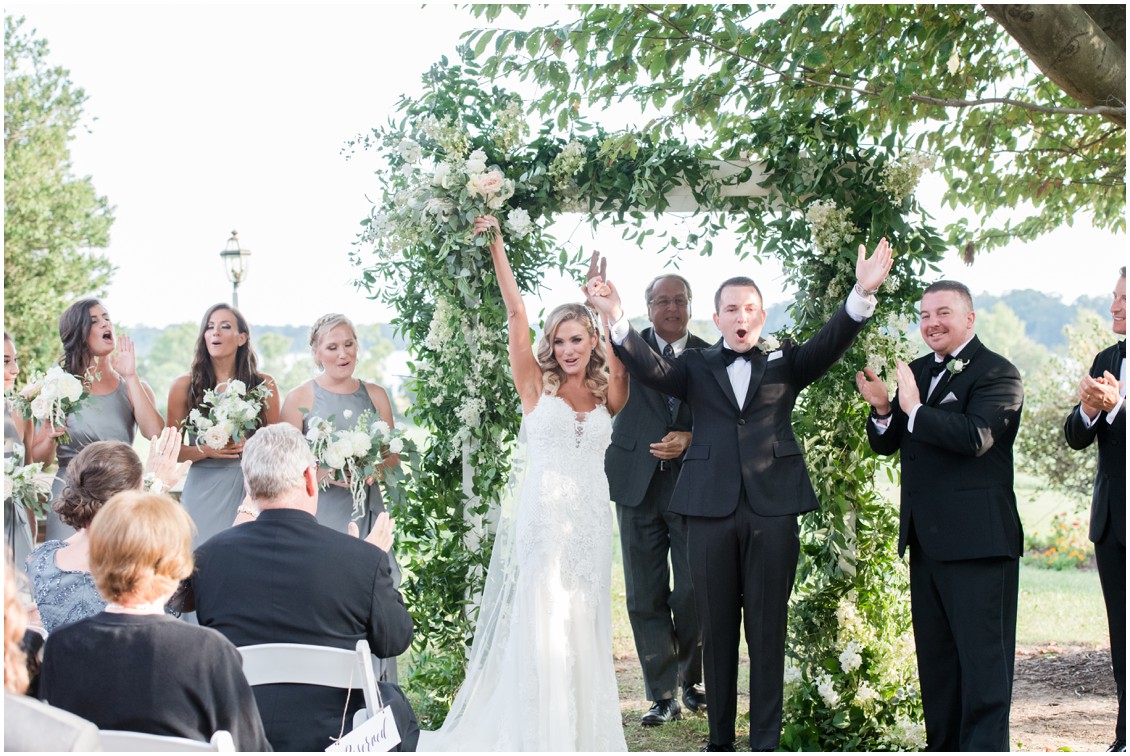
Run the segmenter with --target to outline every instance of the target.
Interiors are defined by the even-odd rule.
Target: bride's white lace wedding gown
[[[612,516],[603,459],[611,437],[611,419],[603,405],[588,413],[576,413],[562,398],[544,395],[523,421],[528,447],[528,465],[517,493],[514,512],[502,512],[465,680],[440,731],[422,733],[419,751],[626,751],[612,656],[611,607]]]

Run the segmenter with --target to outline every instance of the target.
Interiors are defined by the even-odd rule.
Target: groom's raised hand
[[[867,256],[865,245],[859,245],[856,269],[856,276],[859,286],[867,292],[874,292],[878,290],[889,273],[893,260],[893,251],[885,237],[878,244],[870,257]]]

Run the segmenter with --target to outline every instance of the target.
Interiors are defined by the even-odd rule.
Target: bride
[[[525,308],[506,255],[497,219],[482,215],[474,221],[474,232],[492,234],[491,255],[508,316],[510,365],[522,407],[528,457],[514,513],[502,512],[465,680],[440,731],[422,734],[419,751],[626,751],[612,657],[611,604],[612,519],[603,459],[611,436],[611,416],[627,402],[628,375],[601,340],[595,313],[582,304],[562,305],[550,313],[535,359]]]

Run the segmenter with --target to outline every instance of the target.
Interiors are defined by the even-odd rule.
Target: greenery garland
[[[859,145],[858,131],[844,111],[803,117],[782,112],[751,120],[733,135],[729,161],[753,155],[762,162],[771,192],[766,198],[723,197],[707,158],[679,141],[656,141],[631,133],[610,135],[580,119],[545,125],[529,141],[520,99],[496,86],[487,87],[473,61],[450,65],[445,58],[424,76],[424,95],[399,103],[400,120],[355,140],[354,147],[378,150],[388,165],[378,176],[382,194],[364,224],[356,260],[362,269],[360,281],[398,312],[394,325],[410,340],[414,420],[432,433],[408,483],[406,507],[398,513],[398,554],[404,558],[404,591],[418,628],[408,685],[421,694],[423,722],[439,723],[461,681],[474,605],[489,558],[489,540],[481,531],[509,474],[507,459],[521,419],[506,360],[505,316],[484,241],[469,233],[473,216],[489,210],[507,229],[508,252],[520,287],[532,293],[550,269],[579,273],[579,256],[563,252],[543,229],[555,213],[583,211],[594,223],[611,218],[626,225],[625,236],[644,242],[639,222],[666,209],[665,193],[678,184],[691,187],[700,206],[697,231],[661,240],[669,248],[706,250],[711,233],[728,225],[740,236],[736,257],[774,255],[799,288],[789,338],[809,337],[843,301],[852,283],[856,246],[887,235],[898,255],[873,322],[838,366],[805,393],[793,416],[823,509],[802,518],[802,555],[791,609],[784,744],[785,748],[878,750],[920,747],[923,733],[910,632],[906,565],[896,555],[898,509],[876,491],[876,479],[897,476],[897,467],[870,454],[865,437],[866,406],[853,391],[853,373],[866,364],[880,370],[909,355],[905,337],[921,290],[918,280],[942,254],[943,244],[911,194],[929,159],[901,151],[894,135],[880,145]],[[471,491],[463,491],[463,464],[473,473]]]

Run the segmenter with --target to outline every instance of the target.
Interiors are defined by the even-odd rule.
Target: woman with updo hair
[[[53,508],[60,520],[75,532],[64,541],[52,539],[37,547],[27,558],[26,569],[30,578],[32,597],[36,603],[44,628],[50,633],[59,628],[102,611],[106,602],[95,586],[90,570],[90,551],[88,529],[95,516],[107,501],[119,492],[142,489],[144,477],[142,463],[133,448],[122,441],[99,441],[87,445],[68,466],[66,479],[60,497],[53,502]],[[177,466],[176,459],[180,444],[179,435],[174,429],[165,429],[151,446],[149,466],[156,479],[166,486],[178,479],[185,468]]]
[[[364,411],[393,427],[393,413],[387,392],[379,385],[354,378],[359,350],[358,338],[353,324],[346,316],[334,313],[320,317],[310,329],[309,343],[314,360],[321,374],[299,386],[288,394],[280,417],[306,434],[311,417],[331,420],[336,429],[353,429]],[[364,509],[354,514],[352,497],[346,484],[332,481],[327,487],[319,492],[317,514],[318,522],[341,532],[347,532],[349,523],[354,521],[362,534],[370,531],[377,515],[385,510],[379,486],[370,482]],[[400,463],[397,455],[389,455],[384,465],[389,468]],[[321,469],[320,478],[328,476],[330,471]]]
[[[166,495],[131,491],[119,493],[102,507],[89,527],[89,562],[95,584],[109,603],[102,612],[49,634],[40,681],[40,698],[92,722],[101,729],[127,730],[206,741],[218,730],[228,730],[238,751],[271,751],[237,648],[217,631],[182,622],[162,610],[181,582],[193,572],[193,524],[183,508]]]
[[[59,331],[64,353],[59,363],[62,368],[82,381],[89,394],[67,418],[65,428],[48,429],[57,440],[40,453],[41,445],[37,443],[30,460],[49,464],[57,457],[58,472],[52,486],[52,499],[58,498],[64,484],[68,465],[86,445],[96,441],[115,440],[132,444],[136,428],[148,439],[160,434],[165,424],[156,406],[152,388],[138,377],[135,348],[127,335],[116,336],[108,311],[97,298],[84,298],[73,303],[60,317]],[[67,538],[75,532],[49,510],[46,520],[46,538],[56,540]],[[58,440],[65,432],[69,438],[64,444]]]

